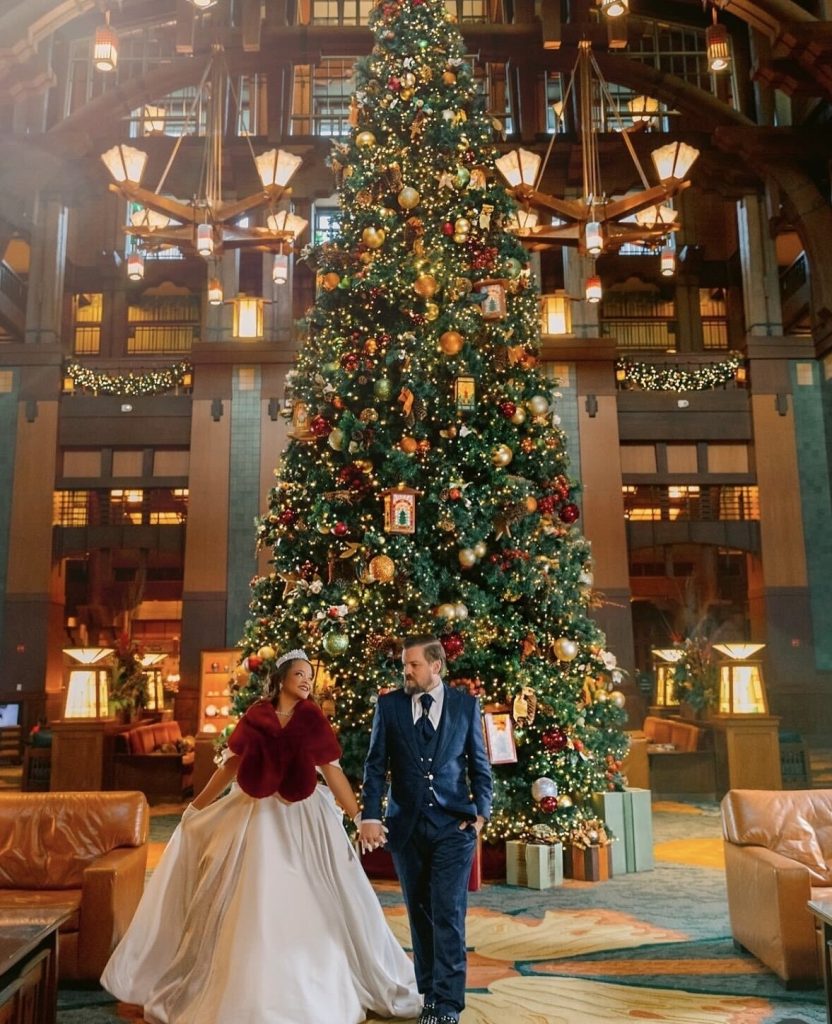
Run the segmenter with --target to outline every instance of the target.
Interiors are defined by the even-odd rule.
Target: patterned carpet
[[[723,877],[719,816],[716,804],[655,803],[654,808],[656,870],[617,877],[605,883],[566,882],[563,887],[543,892],[491,884],[471,896],[468,925],[469,961],[469,994],[463,1024],[760,1024],[826,1024],[822,991],[788,991],[755,959],[736,950],[731,942]],[[142,1020],[139,1008],[117,1004],[98,988],[64,986],[60,993],[58,1024],[111,1024]],[[405,947],[409,947],[409,934],[400,896],[394,883],[376,884],[392,929]],[[169,806],[153,808],[151,863],[156,862],[181,808]]]

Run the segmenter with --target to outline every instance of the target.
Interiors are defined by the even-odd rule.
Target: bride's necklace
[[[290,718],[294,713],[295,709],[293,707],[290,711],[286,712],[282,712],[276,709],[275,713],[280,717],[285,718]]]

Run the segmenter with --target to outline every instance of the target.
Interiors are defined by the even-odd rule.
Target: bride
[[[304,651],[294,650],[278,659],[270,675],[268,697],[252,705],[236,726],[220,767],[184,814],[148,884],[129,929],[106,966],[100,983],[123,1002],[142,1005],[147,1024],[359,1024],[369,1010],[383,1017],[415,1018],[422,1008],[412,964],[390,932],[377,899],[344,830],[336,800],[352,818],[359,813],[355,796],[337,760],[341,750],[329,723],[311,698],[313,670]],[[216,799],[235,778],[229,795]],[[329,787],[318,786],[318,769]]]

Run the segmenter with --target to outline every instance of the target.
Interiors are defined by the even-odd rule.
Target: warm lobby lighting
[[[214,306],[223,304],[223,291],[221,283],[218,278],[214,277],[210,279],[208,286],[207,295],[208,303]]]
[[[754,643],[721,643],[714,645],[714,649],[724,655],[726,659],[719,666],[719,698],[718,713],[723,714],[757,714],[764,715],[768,713],[768,708],[761,663],[757,660],[752,660],[754,655],[764,648],[766,644]]]
[[[63,717],[74,719],[94,719],[108,717],[110,669],[101,664],[115,652],[112,648],[101,647],[65,648],[62,652],[77,665],[67,669],[66,699]]]
[[[274,257],[272,271],[272,277],[275,284],[281,285],[286,283],[288,279],[288,256],[284,254],[276,254]]]
[[[116,183],[128,186],[138,186],[141,181],[148,158],[146,153],[133,147],[123,144],[119,144],[101,154],[101,158]]]
[[[302,157],[280,150],[272,149],[255,157],[255,163],[262,183],[265,188],[279,187],[284,189],[302,163]]]
[[[595,275],[588,278],[585,283],[585,298],[587,302],[594,304],[601,302],[603,293],[601,280],[599,276]]]
[[[541,296],[541,330],[544,335],[566,335],[571,333],[571,302],[569,296],[564,292],[557,293]]]
[[[663,184],[683,181],[699,155],[699,150],[686,143],[677,141],[658,148],[652,152],[651,156],[659,178]]]
[[[213,229],[211,225],[207,223],[202,223],[197,225],[196,236],[196,248],[199,255],[207,258],[213,255],[214,249]]]
[[[656,678],[656,686],[654,696],[654,704],[659,707],[678,706],[679,702],[675,690],[675,666],[682,659],[683,651],[676,648],[651,650]]]
[[[659,103],[657,99],[653,97],[644,95],[639,95],[630,100],[627,105],[634,123],[650,124],[655,118],[659,109]]]
[[[263,299],[259,297],[237,296],[233,301],[233,337],[243,339],[261,339],[263,334]]]
[[[521,148],[506,153],[495,161],[495,165],[511,187],[522,185],[534,186],[542,160],[539,154]]]
[[[676,262],[675,251],[669,247],[665,247],[661,250],[660,259],[660,271],[662,276],[673,276],[676,268]]]
[[[301,235],[308,225],[308,221],[286,210],[267,216],[267,224],[270,230],[274,232],[282,232],[296,239]]]
[[[127,261],[127,275],[130,280],[137,281],[143,279],[145,271],[144,259],[141,253],[134,252],[129,254]]]
[[[730,43],[727,28],[714,20],[713,24],[706,29],[705,37],[708,66],[710,71],[717,73],[727,70],[730,65]],[[714,10],[714,19],[717,14]]]
[[[599,255],[603,249],[604,241],[601,223],[594,221],[590,221],[586,224],[585,231],[585,243],[587,252],[591,255]]]
[[[117,65],[118,57],[118,36],[110,25],[110,14],[108,10],[105,15],[105,24],[97,28],[95,35],[93,50],[93,59],[96,69],[105,72],[114,71]]]
[[[64,649],[63,653],[79,663],[86,665],[91,665],[103,660],[114,653],[113,648],[89,647],[82,648],[70,648]]]
[[[604,16],[611,18],[618,18],[628,13],[629,7],[629,0],[602,0],[601,5],[601,11]]]

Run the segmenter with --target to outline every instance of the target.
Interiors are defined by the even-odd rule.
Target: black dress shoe
[[[430,1000],[426,1000],[423,1008],[420,1013],[418,1020],[418,1024],[436,1024],[435,1007],[435,1003]]]
[[[429,1024],[459,1024],[459,1017],[451,1014],[439,1014],[434,1016]]]

